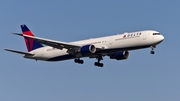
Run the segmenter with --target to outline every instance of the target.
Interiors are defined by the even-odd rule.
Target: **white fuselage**
[[[82,45],[89,45],[87,44],[93,45],[100,50],[87,56],[82,56],[78,57],[78,58],[83,57],[89,57],[91,56],[100,54],[105,56],[106,55],[110,53],[114,53],[122,51],[126,51],[138,49],[147,48],[151,46],[155,46],[161,42],[162,42],[164,38],[163,36],[159,34],[159,32],[151,30],[145,30],[147,31],[142,31],[129,33],[119,34],[111,36],[102,37],[98,38],[93,38],[86,40],[84,40],[72,42],[69,43]],[[64,60],[77,58],[77,57],[77,56],[72,55],[67,52],[67,49],[62,49],[62,50],[54,48],[49,46],[44,46],[46,47],[39,48],[30,52],[31,53],[36,55],[30,56],[25,56],[23,57],[37,60],[52,61],[59,61]]]

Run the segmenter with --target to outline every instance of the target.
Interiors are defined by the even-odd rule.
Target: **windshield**
[[[153,35],[160,35],[160,33],[153,33]]]

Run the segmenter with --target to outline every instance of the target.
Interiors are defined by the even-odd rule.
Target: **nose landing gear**
[[[154,48],[155,50],[156,46],[151,46],[151,51],[150,52],[151,54],[155,54]]]
[[[149,53],[154,54],[155,54],[155,51],[152,51]]]

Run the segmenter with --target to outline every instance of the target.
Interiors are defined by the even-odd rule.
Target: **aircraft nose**
[[[164,36],[162,35],[161,34],[158,38],[157,43],[158,41],[158,44],[162,42],[164,40]]]
[[[162,35],[161,34],[160,40],[163,41],[164,40],[164,36]]]

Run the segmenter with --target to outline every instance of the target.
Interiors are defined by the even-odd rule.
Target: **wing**
[[[82,46],[80,45],[74,44],[70,43],[72,44],[65,42],[57,41],[43,38],[32,36],[22,34],[18,33],[13,33],[13,34],[26,37],[29,38],[30,38],[37,41],[38,42],[52,47],[56,48],[61,49],[65,48],[70,50],[73,49],[78,49]]]

